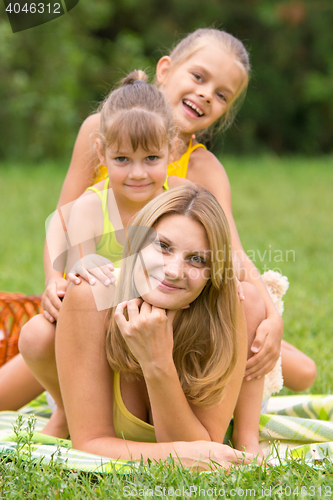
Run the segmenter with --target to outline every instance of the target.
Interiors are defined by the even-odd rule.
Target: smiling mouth
[[[154,279],[154,280],[158,282],[158,286],[163,289],[173,291],[179,290],[183,290],[183,287],[180,287],[174,286],[164,280],[162,281],[157,278],[156,278],[153,276],[150,277]]]
[[[151,183],[147,183],[149,184],[139,185],[132,185],[126,184],[127,187],[134,189],[143,189],[151,185]]]
[[[185,99],[182,101],[188,112],[190,112],[191,116],[198,118],[201,118],[203,115],[204,117],[204,112],[197,106],[191,101],[187,99]]]

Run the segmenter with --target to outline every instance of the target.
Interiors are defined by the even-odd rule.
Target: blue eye
[[[225,101],[226,102],[227,102],[226,98],[223,93],[217,93],[217,95],[220,99]]]
[[[118,162],[123,163],[127,161],[128,159],[127,157],[123,156],[118,156],[120,157],[116,157],[115,160]]]
[[[165,251],[169,251],[169,247],[170,248],[168,244],[164,243],[165,242],[158,240],[156,240],[153,242],[159,250]]]
[[[199,81],[202,81],[202,78],[200,74],[194,73],[193,74],[194,78]]]
[[[151,155],[147,157],[146,156],[146,160],[150,161],[148,162],[153,162],[159,159],[160,158],[156,155]]]
[[[190,257],[190,260],[193,264],[198,265],[205,265],[206,263],[205,259],[204,258],[199,256],[200,255],[194,255]]]

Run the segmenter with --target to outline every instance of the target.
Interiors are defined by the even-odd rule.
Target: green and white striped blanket
[[[279,454],[280,458],[284,457],[287,449],[292,457],[303,457],[307,460],[321,460],[328,456],[333,458],[333,396],[288,396],[271,398],[268,408],[268,413],[261,416],[259,429],[261,445],[266,457],[270,452]],[[121,461],[87,453],[73,449],[69,440],[62,440],[43,435],[38,432],[43,428],[51,412],[47,405],[44,394],[17,412],[0,412],[0,453],[12,453],[20,447],[20,454],[45,462],[56,461],[71,469],[95,472],[111,472],[115,470],[125,472],[129,472],[139,464]],[[34,425],[34,433],[31,429],[32,415],[36,418]],[[22,415],[22,423],[18,426],[18,415]],[[24,444],[29,439],[30,444]]]
[[[138,467],[139,463],[122,461],[88,453],[72,448],[71,440],[59,439],[44,435],[39,432],[46,424],[52,413],[47,403],[45,393],[16,412],[10,411],[0,411],[0,453],[6,454],[15,453],[19,446],[20,457],[32,458],[47,464],[54,461],[62,464],[65,468],[89,472],[102,472],[109,473],[115,471],[120,471],[126,473],[131,471],[134,467]],[[33,426],[34,432],[31,432]]]

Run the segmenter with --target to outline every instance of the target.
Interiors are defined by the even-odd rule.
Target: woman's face
[[[175,214],[162,217],[154,226],[157,235],[153,242],[141,251],[134,268],[134,280],[137,291],[146,302],[156,307],[172,310],[184,308],[198,297],[205,286],[210,276],[210,250],[207,236],[204,228],[200,223],[182,215]]]

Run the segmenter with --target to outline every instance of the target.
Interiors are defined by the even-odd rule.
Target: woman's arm
[[[59,378],[70,434],[74,448],[116,459],[129,460],[165,459],[171,455],[176,460],[180,459],[184,466],[196,466],[200,460],[202,464],[211,464],[210,459],[228,468],[230,462],[237,463],[248,462],[254,457],[248,454],[243,459],[243,454],[223,445],[206,441],[163,443],[140,443],[116,438],[113,423],[113,393],[112,374],[105,353],[105,329],[107,317],[107,311],[98,312],[93,306],[91,287],[84,281],[78,288],[70,284],[59,316],[56,339],[56,355]],[[170,406],[167,411],[170,417]],[[103,286],[97,282],[96,286]]]
[[[130,350],[139,363],[141,367],[146,384],[150,403],[156,438],[158,442],[178,441],[211,440],[208,432],[195,415],[191,409],[182,390],[173,360],[173,329],[172,324],[176,311],[166,311],[144,302],[140,299],[135,299],[118,305],[115,316],[118,326]],[[128,321],[123,313],[126,308],[128,312]],[[172,420],[169,412],[172,406]]]
[[[258,327],[255,339],[252,345],[252,352],[257,353],[249,359],[247,363],[246,376],[256,377],[268,373],[274,366],[280,354],[283,329],[283,322],[272,301],[256,267],[245,253],[241,244],[233,217],[232,211],[231,192],[229,181],[226,173],[223,167],[214,155],[202,148],[199,148],[191,154],[187,178],[193,182],[198,183],[206,187],[214,195],[221,205],[226,215],[230,227],[233,250],[240,260],[245,271],[245,280],[255,285],[259,291],[265,303],[267,318]]]
[[[123,336],[130,350],[140,364],[147,387],[153,419],[156,437],[158,442],[171,441],[187,441],[204,440],[222,442],[233,413],[244,374],[246,358],[246,328],[242,308],[238,304],[238,326],[239,338],[237,367],[226,389],[223,401],[218,405],[208,410],[198,406],[189,404],[183,392],[173,360],[173,331],[172,322],[176,311],[166,311],[143,302],[140,298],[118,305],[116,313],[116,320]],[[127,306],[129,319],[127,321],[122,313]],[[172,420],[170,416],[170,408],[172,408]]]
[[[79,198],[88,186],[92,185],[95,170],[99,162],[94,146],[94,142],[98,136],[100,114],[95,114],[88,117],[81,126],[74,148],[72,157],[68,172],[65,179],[57,206],[61,207]],[[45,241],[44,254],[45,290],[42,300],[44,315],[50,322],[57,320],[59,311],[61,304],[59,297],[63,297],[66,291],[67,283],[63,278],[62,273],[53,269],[46,242]]]

